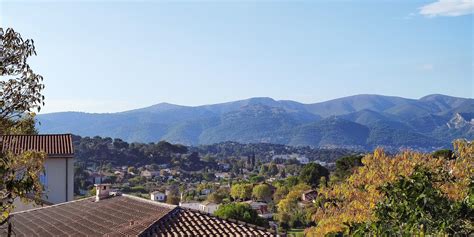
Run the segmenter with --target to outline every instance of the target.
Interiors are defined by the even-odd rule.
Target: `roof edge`
[[[64,202],[47,206],[43,207],[40,207],[27,210],[15,212],[11,213],[11,215],[19,214],[24,213],[40,210],[48,208],[55,207],[67,204],[72,203],[83,201],[87,201],[89,199],[95,200],[94,197],[87,197],[85,198],[79,199],[66,202]]]

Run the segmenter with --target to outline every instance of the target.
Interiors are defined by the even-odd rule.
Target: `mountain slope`
[[[71,112],[64,112],[38,115],[40,133],[72,133],[84,136],[93,136],[97,135],[121,138],[128,141],[147,142],[154,142],[165,139],[172,142],[190,145],[205,144],[227,141],[236,141],[244,143],[261,142],[296,145],[350,147],[366,148],[370,149],[377,146],[396,148],[432,149],[449,145],[453,138],[461,138],[474,139],[474,99],[452,97],[438,94],[423,97],[417,100],[391,96],[371,95],[356,95],[313,104],[307,104],[286,100],[276,100],[264,97],[254,98],[218,104],[198,106],[183,106],[163,103],[143,108],[117,113],[102,114]]]
[[[367,143],[366,142],[369,134],[369,130],[366,126],[336,117],[331,117],[321,121],[303,125],[296,128],[294,133],[288,145],[292,145],[296,146],[301,145],[321,147],[344,147],[365,148]]]

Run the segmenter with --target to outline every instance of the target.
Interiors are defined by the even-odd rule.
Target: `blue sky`
[[[417,98],[434,93],[439,93],[463,97],[474,97],[473,4],[470,0],[442,1],[372,1],[211,1],[166,2],[140,1],[78,1],[72,2],[0,1],[0,26],[12,27],[26,38],[34,38],[38,54],[30,60],[34,70],[44,76],[46,103],[43,112],[66,111],[113,112],[152,105],[161,102],[189,105],[209,104],[260,96],[311,103],[356,94],[378,94]]]

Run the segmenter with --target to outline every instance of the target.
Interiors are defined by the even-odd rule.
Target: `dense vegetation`
[[[245,203],[232,203],[228,204],[225,204],[220,206],[216,212],[214,214],[219,217],[222,218],[227,219],[231,219],[243,221],[248,223],[257,225],[262,226],[266,225],[266,224],[265,220],[258,216],[257,212],[256,211],[252,209],[250,205]]]
[[[268,160],[270,160],[274,154],[298,154],[306,156],[310,160],[314,161],[315,160],[327,162],[333,162],[337,159],[344,156],[355,153],[353,150],[339,148],[325,149],[317,149],[306,146],[288,146],[279,144],[263,143],[247,143],[225,142],[208,145],[202,145],[190,148],[191,151],[195,151],[204,156],[208,155],[222,158],[227,157],[234,157],[254,155],[254,156]]]
[[[456,234],[465,235],[472,234],[474,227],[472,217],[474,213],[474,190],[473,186],[474,172],[474,143],[459,140],[454,143],[454,152],[440,151],[433,154],[425,154],[408,151],[392,156],[388,155],[382,150],[378,149],[361,159],[362,167],[355,158],[344,162],[351,165],[354,172],[344,180],[345,175],[338,175],[340,180],[333,183],[327,187],[320,187],[317,209],[313,214],[313,220],[318,224],[307,231],[317,236],[340,233],[347,235],[384,235],[396,233],[403,236],[408,235],[422,235],[426,234],[435,235]]]
[[[79,163],[99,165],[102,161],[113,167],[124,165],[129,168],[124,177],[129,186],[118,185],[122,191],[145,195],[150,191],[165,186],[173,192],[166,201],[175,204],[179,202],[179,192],[183,193],[182,201],[205,200],[222,205],[216,215],[227,218],[241,220],[259,225],[268,225],[267,221],[256,217],[256,212],[241,202],[252,201],[267,202],[269,210],[274,213],[273,218],[281,229],[307,228],[307,232],[317,236],[337,234],[360,235],[370,234],[383,235],[396,232],[402,235],[411,234],[439,234],[466,233],[472,230],[473,198],[472,189],[474,149],[473,143],[457,140],[454,150],[439,150],[431,154],[407,151],[394,155],[389,154],[380,149],[376,149],[373,154],[363,155],[355,154],[342,149],[330,150],[320,150],[307,147],[288,147],[283,145],[263,144],[243,144],[231,142],[195,147],[187,147],[166,142],[144,144],[136,143],[129,144],[119,139],[99,138],[74,138]],[[333,155],[335,163],[331,171],[315,162],[304,165],[293,159],[272,159],[272,155],[279,153],[290,153],[304,154],[312,159],[326,154]],[[162,174],[152,179],[130,174],[142,170],[159,170],[158,164],[165,164],[173,170],[182,171],[171,180],[162,180]],[[318,190],[318,199],[314,202],[302,201],[302,194],[309,190]],[[214,172],[226,172],[229,176],[223,179],[217,179]],[[217,171],[222,169],[221,164],[230,164],[226,171]],[[203,195],[203,190],[212,190],[210,194]]]
[[[328,162],[333,162],[338,158],[355,152],[344,149],[313,149],[309,147],[293,147],[281,145],[264,143],[256,144],[242,144],[233,142],[229,142],[210,145],[204,145],[196,147],[189,147],[164,141],[156,143],[130,143],[126,142],[121,139],[103,138],[98,136],[92,137],[86,137],[74,136],[73,139],[75,151],[75,156],[78,162],[94,166],[106,165],[121,166],[127,166],[131,165],[140,166],[148,164],[165,164],[178,165],[187,170],[199,170],[212,163],[208,163],[204,162],[212,157],[211,161],[218,159],[238,158],[252,156],[256,157],[260,160],[271,161],[274,154],[292,154],[294,153],[306,156],[311,160],[316,160]]]

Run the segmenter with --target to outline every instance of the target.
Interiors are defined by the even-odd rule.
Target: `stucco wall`
[[[44,199],[49,202],[54,203],[54,204],[73,200],[73,176],[74,178],[73,169],[74,159],[68,158],[47,158],[45,164],[45,169],[46,179],[45,190],[46,194]]]

